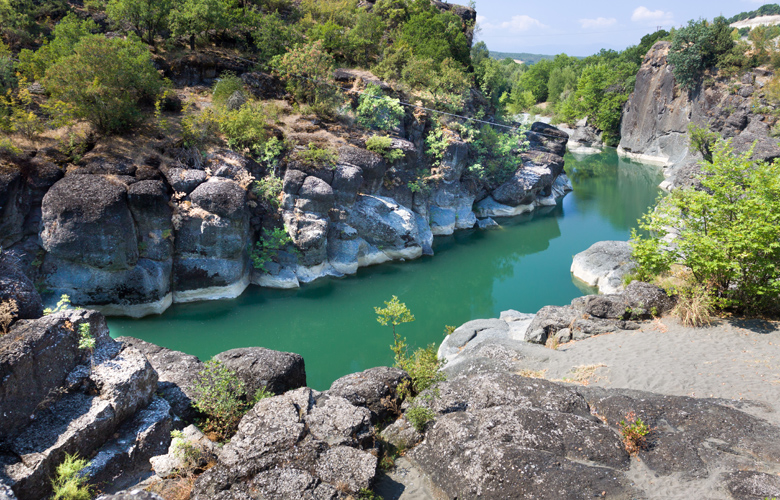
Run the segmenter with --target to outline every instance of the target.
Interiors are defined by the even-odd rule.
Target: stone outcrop
[[[562,169],[567,134],[544,123],[534,123],[528,134],[529,150],[518,154],[523,164],[499,186],[473,181],[467,168],[475,161],[469,144],[452,131],[445,132],[447,143],[436,166],[425,155],[425,136],[431,124],[424,117],[408,117],[397,129],[389,147],[403,155],[391,164],[383,156],[356,145],[339,145],[335,166],[312,165],[292,154],[278,166],[285,172],[281,200],[266,200],[250,190],[253,180],[270,175],[267,168],[235,152],[217,149],[204,157],[161,141],[153,145],[157,152],[138,161],[101,145],[86,153],[75,166],[55,151],[0,162],[0,223],[4,245],[12,245],[24,263],[20,268],[46,290],[42,302],[51,306],[62,294],[68,294],[74,304],[112,314],[138,317],[162,312],[173,303],[236,297],[250,284],[288,289],[324,276],[341,276],[355,273],[359,267],[433,254],[433,237],[467,229],[495,227],[489,218],[522,214],[540,207],[552,206],[572,188]],[[287,247],[255,270],[249,252],[268,231],[283,225],[296,250]],[[245,78],[261,86],[274,83],[250,74]],[[56,165],[69,165],[66,172]]]
[[[0,427],[0,482],[8,485],[20,500],[44,498],[51,489],[50,479],[67,453],[91,457],[90,465],[84,472],[92,484],[120,489],[149,470],[149,458],[164,452],[169,443],[172,420],[169,403],[156,396],[157,374],[140,351],[130,346],[118,343],[110,339],[104,317],[95,311],[73,311],[69,310],[37,319],[17,321],[8,335],[0,337],[0,411],[3,415]],[[95,347],[91,350],[80,347],[79,341],[85,330],[95,339]]]
[[[632,272],[636,265],[632,258],[632,250],[630,244],[624,241],[601,241],[594,244],[586,250],[575,255],[570,269],[573,276],[591,287],[596,287],[600,293],[606,294],[617,293],[623,289],[623,277]]]
[[[259,390],[264,388],[274,394],[281,394],[289,390],[306,386],[306,372],[303,358],[298,354],[283,352],[257,347],[234,349],[217,354],[214,359],[223,363],[223,365],[235,373],[238,378],[244,382],[248,394],[252,396]]]
[[[344,499],[371,485],[376,475],[378,457],[370,452],[373,448],[374,433],[368,408],[354,406],[344,398],[317,393],[306,387],[260,401],[241,420],[237,433],[220,452],[217,464],[198,478],[193,489],[193,500],[216,500],[234,498],[247,498],[258,495],[268,498],[321,498]]]
[[[525,498],[529,496],[541,499],[608,497],[623,499],[655,497],[652,482],[636,480],[637,476],[631,472],[635,467],[623,444],[617,423],[633,412],[653,429],[648,447],[639,451],[639,464],[656,478],[695,487],[698,495],[714,498],[726,488],[736,498],[758,498],[776,492],[777,478],[759,471],[774,469],[780,461],[780,449],[773,437],[779,429],[766,422],[715,400],[668,396],[636,391],[572,386],[500,372],[460,376],[442,383],[421,404],[436,412],[435,421],[427,426],[424,440],[408,454],[445,498]]]
[[[637,75],[635,88],[624,108],[621,125],[621,141],[617,153],[645,162],[664,165],[667,179],[662,186],[666,189],[690,185],[700,171],[697,164],[701,155],[689,153],[688,124],[707,127],[727,138],[733,138],[732,144],[736,152],[745,152],[758,140],[758,145],[754,151],[754,158],[768,160],[780,157],[780,148],[769,134],[771,118],[756,112],[757,107],[767,106],[763,89],[772,73],[757,68],[743,76],[741,80],[684,90],[677,84],[667,58],[671,43],[663,41],[656,43],[647,54]]]
[[[334,381],[329,390],[328,394],[345,398],[353,405],[364,407],[370,409],[372,422],[383,421],[391,416],[397,416],[401,402],[396,393],[398,387],[403,381],[410,384],[411,380],[407,373],[400,369],[388,367],[376,367],[357,373],[347,375]]]

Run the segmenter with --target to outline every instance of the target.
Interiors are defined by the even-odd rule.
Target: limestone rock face
[[[219,454],[218,463],[199,477],[193,489],[193,500],[217,500],[255,497],[259,494],[268,498],[322,498],[345,499],[370,485],[376,475],[377,457],[367,450],[373,441],[373,430],[368,409],[351,405],[346,399],[333,396],[319,395],[308,388],[301,388],[275,397],[262,400],[241,420],[237,433]]]
[[[233,349],[218,354],[213,358],[221,362],[246,384],[247,393],[251,396],[258,390],[264,387],[275,394],[280,394],[306,385],[306,375],[304,361],[300,354],[276,351],[259,347]]]

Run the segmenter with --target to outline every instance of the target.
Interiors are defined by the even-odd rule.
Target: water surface
[[[252,286],[238,299],[173,305],[162,315],[139,319],[113,318],[109,321],[112,336],[129,335],[206,359],[222,351],[238,347],[257,346],[300,353],[305,359],[308,383],[314,389],[326,390],[332,381],[345,374],[392,363],[391,330],[378,324],[374,309],[395,294],[413,312],[417,321],[399,326],[397,331],[408,338],[410,344],[419,346],[441,341],[445,325],[459,325],[471,319],[497,317],[502,310],[511,309],[532,313],[546,305],[562,305],[591,290],[575,283],[569,272],[572,256],[600,240],[626,240],[637,219],[653,204],[659,192],[656,186],[662,179],[657,168],[619,159],[613,149],[601,154],[578,159],[567,153],[565,166],[575,189],[554,207],[510,219],[498,219],[503,228],[493,231],[462,231],[448,237],[437,237],[434,243],[435,255],[408,262],[396,262],[360,269],[355,276],[318,281],[295,290],[272,290]]]

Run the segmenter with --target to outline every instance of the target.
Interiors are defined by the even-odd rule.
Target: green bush
[[[243,91],[244,85],[240,77],[236,76],[233,72],[228,71],[223,73],[214,85],[212,92],[212,101],[219,106],[224,106],[229,98],[231,96],[237,91]]]
[[[257,158],[263,157],[266,151],[266,143],[269,139],[270,135],[267,124],[273,120],[267,110],[261,103],[251,102],[243,105],[238,110],[225,111],[219,117],[219,124],[220,130],[225,136],[231,149],[248,150]]]
[[[56,467],[56,477],[52,479],[53,495],[53,500],[90,500],[92,497],[91,488],[87,483],[87,478],[79,473],[89,464],[87,460],[79,458],[77,454],[72,455],[66,454],[64,461]]]
[[[46,70],[44,84],[54,99],[68,106],[74,117],[86,120],[101,132],[121,132],[138,123],[141,117],[138,102],[145,97],[151,102],[161,88],[161,79],[153,65],[147,48],[136,39],[108,39],[101,35],[91,35],[83,38],[75,45],[72,55],[59,60]]]
[[[682,87],[688,89],[692,88],[698,84],[705,70],[717,63],[719,58],[730,52],[734,46],[734,42],[731,36],[731,30],[723,16],[717,18],[711,23],[703,19],[689,21],[688,25],[675,31],[672,40],[672,44],[667,59],[673,70],[677,83]]]
[[[283,55],[274,57],[271,62],[272,67],[286,82],[287,89],[292,92],[297,101],[309,104],[318,114],[332,112],[339,98],[333,79],[334,58],[324,50],[321,40],[315,42],[295,47]]]
[[[384,95],[380,87],[374,84],[369,84],[360,96],[359,100],[359,104],[356,111],[357,115],[357,121],[361,126],[385,131],[394,129],[399,127],[401,120],[404,116],[404,111],[398,99],[394,99]]]
[[[712,163],[713,159],[712,149],[714,145],[719,137],[717,133],[711,131],[706,127],[700,127],[693,123],[688,124],[689,148],[691,153],[699,152],[705,161]]]
[[[41,80],[46,75],[46,70],[60,60],[72,55],[75,47],[79,41],[99,29],[93,20],[81,21],[74,13],[68,13],[54,28],[53,33],[54,37],[50,42],[46,41],[38,50],[34,52],[28,49],[22,49],[18,55],[19,61],[17,69],[31,81]]]
[[[401,150],[391,148],[392,141],[389,137],[381,136],[373,136],[366,141],[366,149],[381,155],[382,156],[391,163],[404,157],[404,152]]]
[[[126,23],[145,38],[146,43],[154,46],[154,37],[160,31],[168,28],[168,18],[172,5],[172,0],[109,0],[106,9],[106,13],[113,23],[121,25]]]
[[[253,184],[252,190],[258,198],[266,203],[275,209],[279,207],[280,202],[279,197],[282,191],[283,185],[283,179],[272,174],[267,177],[256,180]]]
[[[313,143],[310,143],[307,148],[296,153],[299,160],[310,166],[323,168],[335,168],[338,158],[338,153],[327,147],[321,147]]]
[[[252,260],[254,268],[265,271],[265,265],[276,257],[279,251],[284,249],[292,243],[292,240],[284,228],[276,228],[271,231],[263,230],[263,236],[250,251],[250,257]]]
[[[253,35],[259,60],[263,66],[267,66],[274,57],[283,55],[287,50],[288,47],[293,47],[302,42],[304,38],[299,31],[297,25],[289,24],[276,12],[263,16],[262,21],[257,24],[257,29]]]
[[[651,236],[645,237],[633,232],[632,243],[640,277],[654,276],[669,270],[674,263],[690,270],[692,286],[702,286],[710,291],[717,305],[748,313],[770,313],[776,311],[780,294],[780,183],[774,165],[751,161],[752,150],[740,155],[734,154],[729,142],[719,140],[713,145],[713,163],[702,163],[701,190],[690,188],[677,190],[664,199],[643,218],[639,226]]]
[[[193,406],[206,416],[203,427],[206,432],[213,432],[221,439],[226,439],[234,433],[240,420],[249,408],[246,399],[246,388],[244,383],[230,370],[217,360],[212,359],[206,362],[203,369],[197,374],[194,383],[194,389]]]
[[[413,406],[404,412],[407,419],[418,432],[423,432],[427,423],[433,420],[436,415],[434,411],[424,406]]]

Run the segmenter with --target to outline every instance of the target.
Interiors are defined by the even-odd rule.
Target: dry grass
[[[601,364],[583,365],[572,368],[570,372],[572,376],[561,380],[568,382],[571,382],[586,386],[593,382],[597,381],[600,379],[595,377],[596,372],[599,368],[606,367],[606,364],[600,363]]]
[[[711,324],[715,308],[713,299],[704,287],[698,286],[692,286],[690,287],[678,289],[677,302],[671,314],[680,320],[681,324],[688,327],[699,327]]]
[[[11,323],[18,314],[18,304],[13,298],[0,302],[0,334],[7,334]]]
[[[514,373],[522,377],[540,379],[544,379],[545,377],[546,369],[538,370],[522,369]]]
[[[552,349],[552,350],[556,350],[558,349],[560,345],[560,341],[558,340],[557,336],[553,335],[548,337],[547,341],[545,344],[546,347]]]
[[[192,475],[188,475],[177,478],[159,481],[148,488],[148,491],[159,495],[166,500],[188,500],[191,496],[192,489],[196,480],[196,476]]]

